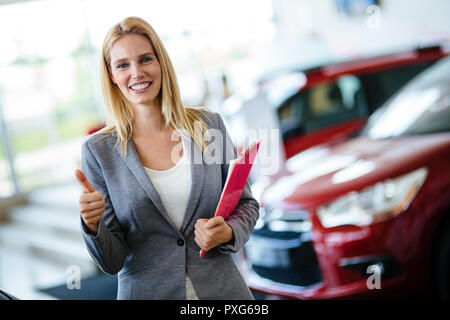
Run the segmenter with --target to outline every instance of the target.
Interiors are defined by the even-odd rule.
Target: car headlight
[[[428,172],[426,168],[421,168],[414,171],[396,178],[387,180],[380,182],[373,186],[358,192],[351,192],[341,197],[329,204],[318,208],[317,214],[322,225],[326,228],[345,225],[365,226],[390,218],[397,216],[406,210],[425,180]]]

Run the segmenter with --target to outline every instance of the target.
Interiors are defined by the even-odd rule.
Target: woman
[[[101,61],[102,90],[110,118],[107,127],[89,138],[82,146],[82,171],[76,170],[76,177],[84,189],[79,201],[83,234],[88,250],[98,266],[106,273],[119,275],[118,299],[254,299],[230,254],[239,250],[249,238],[258,217],[259,206],[247,184],[233,214],[226,222],[220,217],[213,218],[227,174],[229,160],[236,157],[236,151],[226,131],[223,120],[218,114],[202,109],[185,108],[182,104],[172,64],[158,36],[149,24],[140,18],[130,17],[113,26],[105,37]],[[205,161],[204,154],[210,154],[221,161]],[[203,258],[198,257],[200,249],[209,250]]]

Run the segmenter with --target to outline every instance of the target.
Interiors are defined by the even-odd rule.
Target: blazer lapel
[[[165,210],[164,206],[158,193],[154,187],[150,179],[145,171],[144,167],[136,151],[134,143],[132,139],[130,139],[127,145],[127,156],[124,158],[120,155],[125,162],[139,183],[154,204],[157,209],[160,213],[169,223],[177,231],[179,231],[175,226]],[[116,149],[120,153],[118,146]]]
[[[192,138],[185,139],[186,143],[184,150],[187,151],[187,156],[190,162],[191,174],[191,190],[189,199],[184,218],[182,224],[181,229],[181,233],[184,233],[192,218],[202,192],[204,181],[204,166],[203,162],[202,151],[200,147],[194,142]]]

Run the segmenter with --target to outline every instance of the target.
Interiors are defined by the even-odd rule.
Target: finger
[[[96,217],[92,218],[84,218],[83,220],[85,224],[90,225],[95,225],[100,221],[102,217]]]
[[[83,187],[85,192],[94,192],[95,190],[82,171],[78,169],[75,170],[75,175],[78,181],[82,187]]]
[[[197,231],[196,229],[195,235],[201,242],[206,250],[208,250],[214,247],[219,244],[219,243],[216,237],[217,235],[209,230],[198,229]]]
[[[80,212],[82,213],[86,213],[90,211],[99,209],[103,208],[103,209],[105,208],[105,204],[103,200],[99,201],[86,203],[80,203]]]
[[[195,231],[195,235],[199,238],[205,243],[211,238],[211,235],[203,228],[197,228]]]
[[[220,225],[224,223],[224,221],[223,217],[219,216],[209,219],[210,220],[206,223],[205,227],[208,229],[210,229]]]
[[[95,222],[99,220],[103,217],[104,213],[105,210],[102,208],[94,210],[82,214],[83,221],[84,220],[90,220],[88,221],[96,220]],[[90,221],[89,223],[91,223]]]
[[[204,243],[201,238],[195,237],[194,239],[197,244],[201,249],[206,250],[206,247]]]
[[[208,221],[208,219],[204,219],[207,221],[202,221],[196,226],[195,230],[199,230],[202,235],[202,236],[207,237],[212,237],[210,236],[214,233],[214,229],[213,228],[209,228],[207,227]]]
[[[93,202],[104,201],[103,197],[101,193],[97,191],[89,193],[83,193],[80,197],[79,203],[89,203]]]
[[[194,226],[196,228],[203,227],[204,225],[208,220],[209,219],[197,219],[197,220]]]

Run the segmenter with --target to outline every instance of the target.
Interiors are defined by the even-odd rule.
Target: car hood
[[[450,148],[450,133],[399,137],[387,139],[373,140],[365,136],[360,136],[342,143],[327,147],[315,147],[293,157],[287,161],[285,170],[265,189],[260,198],[262,206],[279,206],[294,205],[295,207],[312,208],[318,205],[325,204],[350,191],[357,191],[389,178],[394,178],[428,164],[433,159],[442,156],[444,152]]]

